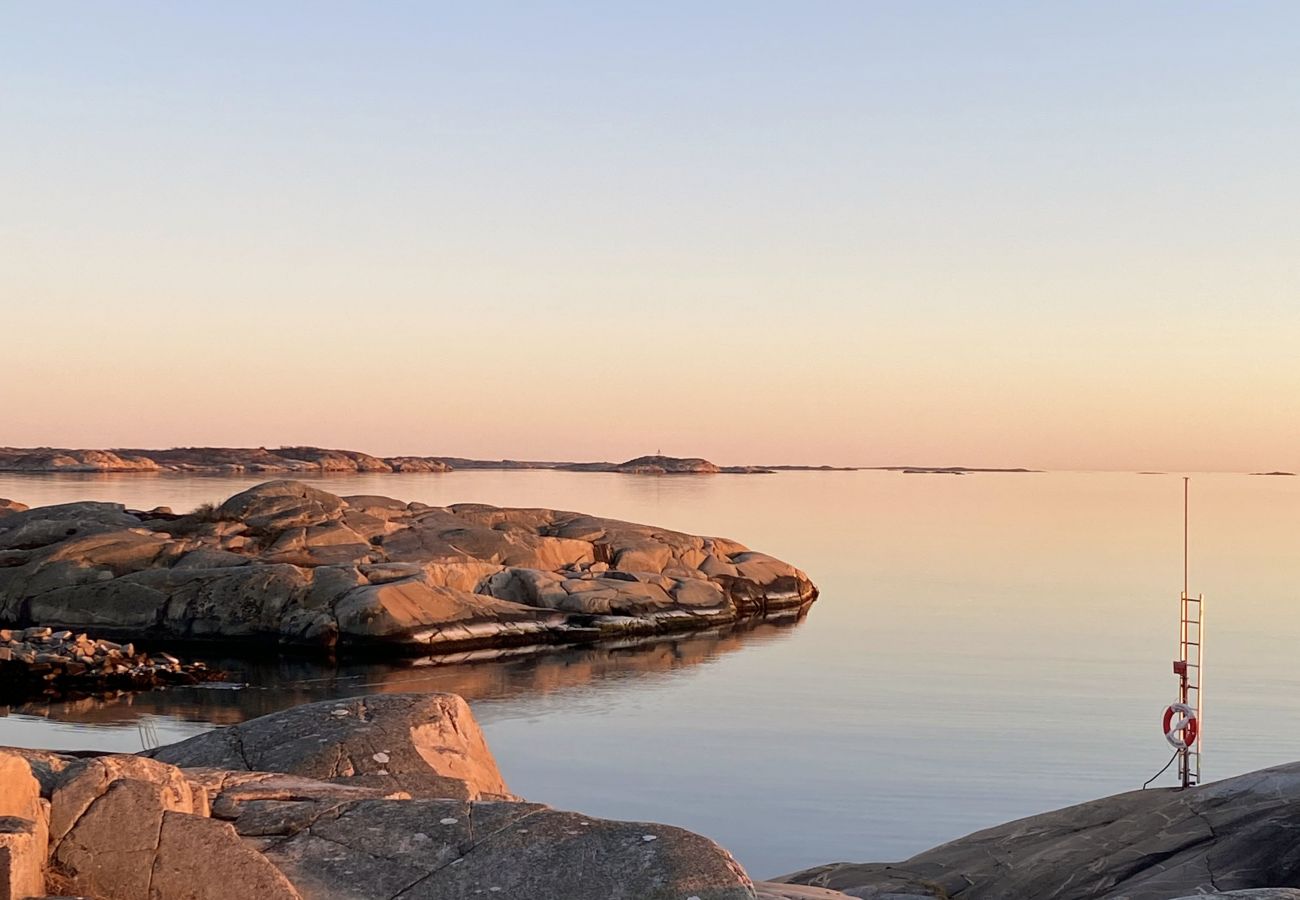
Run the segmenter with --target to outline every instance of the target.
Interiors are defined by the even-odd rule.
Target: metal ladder
[[[1203,679],[1204,609],[1203,595],[1198,594],[1194,599],[1185,590],[1180,597],[1180,625],[1179,656],[1174,665],[1175,673],[1180,676],[1179,701],[1194,709],[1198,734],[1192,746],[1178,751],[1179,775],[1182,786],[1188,787],[1200,784],[1201,772],[1200,762],[1204,739],[1203,732]]]

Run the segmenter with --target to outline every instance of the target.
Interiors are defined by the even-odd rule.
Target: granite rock
[[[479,648],[584,641],[700,629],[804,608],[816,598],[816,589],[803,571],[725,538],[705,537],[571,512],[464,504],[440,508],[372,496],[340,497],[300,482],[275,480],[245,491],[183,517],[161,511],[133,512],[116,503],[73,503],[14,512],[0,518],[0,624],[48,625],[123,639],[248,640],[317,647],[396,648],[412,654],[446,653]]]
[[[1027,896],[1044,900],[1164,900],[1187,895],[1300,885],[1300,845],[1293,839],[1300,827],[1300,762],[1183,790],[1163,789],[1130,792],[1001,825],[955,840],[898,863],[835,863],[800,872],[776,881],[827,887],[858,897],[879,897],[885,887],[932,892],[931,896],[979,900]]]

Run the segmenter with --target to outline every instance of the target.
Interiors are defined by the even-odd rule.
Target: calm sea
[[[467,501],[574,509],[739,540],[805,568],[823,594],[802,622],[612,650],[576,649],[524,660],[462,666],[319,666],[299,660],[230,661],[250,685],[243,689],[183,689],[137,696],[128,701],[29,706],[0,717],[0,744],[136,750],[304,701],[375,691],[454,689],[470,699],[511,788],[529,799],[609,817],[665,821],[707,834],[733,851],[755,876],[768,876],[831,860],[894,860],[984,826],[1140,785],[1170,758],[1158,721],[1175,690],[1177,596],[1182,583],[1181,477],[1119,473],[921,475],[881,472],[653,477],[528,471],[322,478],[319,486],[340,493],[374,493],[437,504]],[[1300,478],[1197,474],[1192,481],[1192,590],[1207,594],[1205,776],[1211,780],[1300,757],[1299,556]],[[35,505],[89,498],[182,509],[222,499],[257,478],[0,476],[0,495]]]

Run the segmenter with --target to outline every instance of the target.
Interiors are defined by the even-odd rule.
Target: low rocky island
[[[768,474],[780,470],[844,471],[827,466],[762,466],[744,465],[720,466],[702,458],[655,455],[638,457],[621,462],[566,462],[560,461],[486,460],[449,456],[378,456],[358,451],[302,446],[272,448],[191,447],[164,449],[123,449],[22,448],[0,447],[0,472],[34,473],[201,474],[243,474],[282,475],[408,473],[445,472],[455,470],[531,470],[535,469],[643,475],[689,474]]]
[[[82,502],[28,509],[17,503],[0,504],[0,624],[86,631],[108,639],[265,643],[320,649],[383,650],[425,655],[476,648],[588,641],[702,628],[805,609],[818,590],[800,569],[726,538],[704,537],[572,512],[460,504],[444,508],[374,496],[340,497],[296,481],[277,481],[255,486],[214,507],[180,515],[163,508],[139,512],[114,503]]]

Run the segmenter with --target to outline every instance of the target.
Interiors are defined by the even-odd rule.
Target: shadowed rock
[[[728,539],[709,538],[571,512],[464,504],[441,508],[371,496],[339,497],[297,481],[264,483],[188,516],[129,511],[115,503],[77,503],[19,511],[0,517],[0,623],[48,625],[96,632],[107,637],[211,640],[252,639],[310,646],[395,647],[423,655],[483,647],[595,640],[710,627],[805,606],[816,598],[816,588],[799,569]]]
[[[856,897],[879,897],[886,888],[903,894],[981,900],[1027,896],[1044,900],[1158,900],[1217,891],[1300,885],[1300,845],[1294,838],[1300,827],[1300,763],[1260,771],[1183,791],[1171,789],[1130,792],[1005,824],[964,837],[898,863],[834,863],[791,875],[777,881],[829,887]]]

